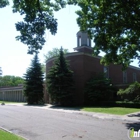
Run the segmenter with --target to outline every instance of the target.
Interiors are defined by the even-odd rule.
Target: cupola
[[[90,53],[91,55],[92,51],[91,44],[91,40],[88,35],[87,32],[82,31],[78,31],[80,32],[77,32],[77,47],[73,49],[78,51],[81,52]]]

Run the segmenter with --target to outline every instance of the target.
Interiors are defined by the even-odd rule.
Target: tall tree
[[[51,100],[57,103],[61,103],[59,104],[64,106],[68,105],[72,105],[73,103],[73,94],[74,86],[73,77],[73,73],[69,68],[68,64],[65,59],[63,50],[61,47],[59,54],[59,55],[55,61],[53,66],[50,69],[48,74],[47,72],[47,80],[46,78],[47,84],[47,88],[49,93],[51,97]]]
[[[78,25],[80,26],[81,30],[87,31],[89,33],[90,37],[94,39],[95,45],[93,51],[94,51],[94,55],[97,55],[102,51],[106,53],[101,62],[105,64],[113,63],[118,64],[122,64],[125,68],[129,65],[132,60],[137,58],[140,62],[140,12],[140,1],[138,0],[91,0],[85,1],[87,0],[78,1],[72,0],[73,3],[77,4],[82,8],[76,12],[79,16],[77,20]]]
[[[35,54],[34,59],[33,59],[30,67],[28,68],[26,73],[24,77],[25,79],[25,84],[24,93],[27,99],[28,104],[42,104],[43,102],[44,93],[43,92],[43,75],[41,67],[41,64],[39,62],[38,56],[39,55]]]

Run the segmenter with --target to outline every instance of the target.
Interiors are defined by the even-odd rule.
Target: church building
[[[113,85],[120,87],[123,86],[127,86],[132,83],[136,81],[140,82],[140,68],[132,66],[129,66],[126,71],[122,71],[122,67],[121,65],[117,65],[111,64],[108,66],[101,65],[100,62],[101,57],[99,56],[92,56],[92,52],[91,41],[86,32],[81,32],[80,30],[77,34],[77,47],[73,50],[77,52],[75,52],[69,53],[65,55],[66,59],[68,60],[70,64],[70,68],[74,73],[74,78],[76,90],[75,91],[75,100],[76,100],[78,105],[82,105],[84,102],[84,91],[85,85],[90,78],[95,76],[100,73],[105,73],[106,77],[112,80]],[[47,74],[49,70],[51,66],[52,66],[55,59],[56,58],[52,58],[46,61],[46,72]],[[45,100],[48,104],[49,101],[49,97],[48,93],[45,93]]]

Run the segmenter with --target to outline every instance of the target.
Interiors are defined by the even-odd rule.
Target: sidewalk
[[[48,104],[44,106],[29,106],[25,103],[26,104],[21,103],[17,103],[15,104],[6,104],[4,105],[13,106],[18,106],[31,107],[36,108],[49,110],[56,111],[71,113],[79,114],[84,115],[90,116],[94,118],[101,119],[119,120],[129,121],[136,122],[140,122],[140,112],[137,112],[125,115],[116,115],[101,113],[91,112],[81,111],[80,109],[76,108],[65,108],[54,106],[50,104]]]

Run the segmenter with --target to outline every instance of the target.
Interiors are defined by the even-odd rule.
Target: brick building
[[[78,52],[69,53],[65,55],[66,59],[69,61],[71,70],[74,72],[75,88],[76,86],[75,97],[75,101],[76,101],[78,105],[82,105],[84,102],[84,88],[87,81],[92,77],[100,73],[105,73],[106,75],[106,77],[110,78],[113,84],[117,86],[124,86],[134,82],[135,81],[136,81],[140,82],[140,68],[135,67],[133,66],[129,66],[126,71],[122,71],[122,66],[112,64],[108,66],[101,65],[100,62],[101,57],[99,56],[96,57],[92,55],[91,41],[88,37],[87,33],[83,32],[78,32],[77,35],[77,47],[73,49]],[[47,74],[49,70],[52,65],[55,58],[50,58],[46,63],[46,72]],[[49,102],[49,96],[47,92],[45,95],[45,98],[46,102]]]

